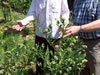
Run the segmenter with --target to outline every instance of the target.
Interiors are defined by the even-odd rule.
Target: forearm
[[[95,31],[99,29],[100,29],[100,19],[97,20],[87,24],[82,25],[81,28],[83,32],[90,32]]]

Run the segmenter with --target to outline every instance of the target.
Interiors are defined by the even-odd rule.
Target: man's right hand
[[[14,29],[18,31],[22,31],[25,27],[26,26],[22,25],[23,24],[19,21],[16,22],[19,24],[14,25],[13,28]]]

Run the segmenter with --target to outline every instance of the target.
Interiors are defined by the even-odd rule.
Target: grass
[[[25,29],[20,32],[16,32],[18,31],[12,29],[12,26],[16,25],[18,23],[15,21],[23,19],[26,15],[24,15],[24,14],[13,11],[12,10],[13,21],[5,21],[1,7],[0,9],[0,32],[1,30],[4,31],[6,33],[8,34],[6,35],[12,34],[10,33],[15,34],[19,34],[22,39],[34,39],[34,27],[33,23],[30,23]]]
[[[0,8],[0,19],[3,18],[2,8],[1,10]]]
[[[0,25],[5,25],[5,24],[9,25],[13,26],[12,25],[16,24],[16,20],[19,20],[24,18],[26,16],[22,14],[14,11],[12,11],[13,21],[5,21],[3,14],[2,9],[0,9]]]
[[[34,27],[33,23],[30,23],[25,29],[20,32],[13,29],[12,30],[12,26],[16,25],[18,23],[15,21],[23,19],[26,15],[24,15],[21,13],[19,13],[14,11],[12,12],[13,20],[14,21],[5,21],[2,11],[2,9],[0,9],[0,32],[4,33],[3,34],[2,37],[4,38],[0,38],[1,41],[1,39],[5,41],[7,41],[5,40],[9,41],[11,42],[6,42],[8,43],[6,43],[8,47],[9,45],[9,49],[10,47],[13,48],[11,47],[17,44],[15,43],[19,41],[18,40],[19,38],[21,42],[22,41],[30,39],[34,40],[34,33],[35,35],[34,31]],[[12,39],[13,37],[15,41],[16,40],[17,41],[13,43],[11,43],[13,42],[9,40],[11,39],[10,38]],[[36,66],[34,65],[32,66],[31,67],[34,69],[32,69],[34,72],[36,68],[34,68]],[[30,67],[30,66],[28,66],[26,67]]]
[[[5,51],[5,50],[8,50],[8,51],[15,51],[16,50],[16,52],[22,51],[19,54],[18,56],[20,56],[22,58],[24,55],[26,59],[26,56],[25,55],[27,55],[29,50],[31,50],[31,47],[32,47],[32,51],[33,49],[37,50],[38,48],[33,48],[34,46],[33,45],[34,45],[34,26],[33,26],[33,23],[30,23],[30,25],[27,26],[27,28],[26,28],[23,31],[19,32],[13,29],[12,28],[13,25],[18,24],[16,23],[16,20],[20,20],[20,19],[23,19],[26,16],[20,13],[16,12],[14,10],[12,14],[13,15],[13,21],[5,21],[2,13],[0,8],[0,33],[1,35],[0,35],[1,37],[0,37],[0,40],[1,40],[1,45],[0,46],[2,51],[4,50]],[[61,46],[61,50],[60,50],[60,47],[58,47],[59,49],[56,50],[59,50],[59,54],[56,55],[56,56],[60,56],[58,58],[60,58],[61,60],[56,59],[56,60],[55,59],[53,60],[54,62],[53,62],[53,65],[56,65],[53,67],[49,69],[51,69],[54,70],[55,67],[57,69],[58,67],[59,71],[62,71],[60,70],[58,65],[60,65],[61,67],[63,67],[64,70],[64,67],[61,65],[60,61],[63,63],[64,66],[65,66],[65,68],[68,67],[68,71],[71,65],[70,65],[73,62],[74,63],[74,58],[72,57],[72,58],[70,58],[72,54],[73,55],[74,54],[73,52],[72,53],[70,52],[71,51],[71,48],[68,47],[72,47],[75,44],[73,43],[75,41],[75,39],[73,39],[73,37],[67,40],[67,39],[63,40],[62,43],[60,45]],[[69,59],[70,58],[71,61],[68,60],[69,63],[69,65],[67,63],[66,64],[65,63],[67,60],[66,61],[64,61],[64,63],[62,61],[65,59],[63,58],[65,54],[65,49],[64,48],[68,49],[68,51],[67,52],[69,52],[68,54],[66,53],[67,56],[64,58]],[[28,65],[28,66],[26,65],[26,67],[25,67],[26,69],[29,68],[33,70],[34,73],[36,71],[36,68],[35,69],[36,65],[34,65],[34,62],[33,65]],[[48,61],[48,62],[45,63],[45,65],[49,64],[50,62],[48,61],[48,57],[47,57],[48,56],[48,53],[46,53],[45,58],[44,57],[45,61]],[[37,52],[37,56],[39,54],[39,57],[40,55],[42,56],[42,54],[44,54],[42,51],[42,50],[38,52]],[[29,58],[31,57],[30,55],[34,55],[33,51],[32,54],[31,53],[29,53],[29,56],[30,56]],[[22,66],[23,67],[23,65],[18,64],[18,61],[17,64],[19,67]],[[58,64],[55,63],[57,60]],[[76,58],[79,56],[76,56],[75,60],[76,60]],[[62,51],[62,49],[64,49],[64,51]],[[83,57],[80,57],[83,58],[84,57],[82,54]],[[61,54],[61,53],[64,53],[64,54]],[[32,57],[32,60],[33,60],[33,57]],[[76,62],[79,62],[80,60]],[[11,63],[14,61],[11,61]],[[7,64],[7,66],[10,66]],[[20,61],[23,60],[21,59]],[[22,54],[20,54],[22,52]],[[71,53],[70,55],[69,53]],[[71,59],[73,59],[73,61]],[[4,67],[5,65],[3,65]],[[17,75],[19,75],[18,73]],[[70,42],[71,42],[71,45]],[[4,55],[7,56],[7,55]],[[26,63],[26,62],[23,62]],[[50,65],[49,65],[50,68]],[[78,65],[81,66],[81,65]],[[35,21],[35,22],[37,22]],[[63,41],[65,41],[63,42]],[[64,46],[62,47],[62,46]],[[69,46],[67,47],[67,46]],[[28,49],[30,49],[28,50]],[[12,52],[11,53],[12,54]],[[60,53],[60,52],[62,52]],[[76,54],[76,52],[75,53]],[[34,59],[34,60],[36,60]],[[76,63],[76,64],[78,64]],[[0,65],[2,65],[0,64]],[[3,38],[2,38],[3,37]],[[32,41],[33,41],[33,42]],[[71,41],[72,41],[72,42]],[[80,49],[79,49],[80,50]],[[14,54],[15,55],[15,54]],[[69,55],[68,55],[69,54]],[[44,56],[44,55],[43,55]],[[12,56],[11,56],[12,57]],[[47,58],[46,58],[47,57]],[[27,59],[28,59],[28,58]],[[13,59],[14,60],[14,59]],[[18,60],[19,61],[19,60]],[[49,62],[49,63],[48,62]],[[75,65],[75,64],[74,64]],[[11,67],[12,68],[12,67]],[[76,67],[75,67],[76,68]]]

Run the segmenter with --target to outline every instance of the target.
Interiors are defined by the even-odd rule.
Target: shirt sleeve
[[[21,21],[22,25],[26,25],[30,23],[31,21],[35,20],[36,16],[36,5],[34,4],[36,4],[35,0],[32,0],[32,2],[30,6],[29,10],[26,17],[22,20]]]
[[[69,11],[68,4],[67,0],[62,0],[61,9],[61,19],[62,17],[65,21],[65,25],[67,25],[69,22]]]

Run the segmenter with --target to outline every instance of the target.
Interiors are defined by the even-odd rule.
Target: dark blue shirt
[[[76,25],[80,25],[87,24],[100,18],[100,0],[75,0],[73,9],[73,13],[72,20],[75,26]],[[98,30],[94,32],[80,32],[79,35],[80,37],[86,39],[90,39],[100,37],[100,30]]]

